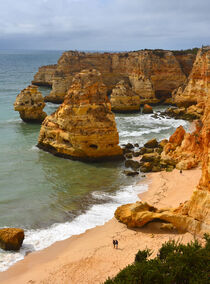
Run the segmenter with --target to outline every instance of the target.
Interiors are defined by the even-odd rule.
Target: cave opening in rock
[[[164,90],[156,90],[155,93],[155,97],[160,100],[163,101],[169,98],[171,98],[171,92]]]
[[[93,144],[89,145],[89,147],[93,149],[97,149],[99,147],[97,145]]]

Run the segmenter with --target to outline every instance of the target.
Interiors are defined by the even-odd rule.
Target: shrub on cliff
[[[120,272],[117,276],[112,279],[108,279],[105,284],[166,284],[205,284],[209,283],[210,273],[210,236],[205,235],[206,244],[203,248],[196,240],[186,245],[180,244],[174,241],[170,241],[162,245],[156,258],[152,259],[148,259],[150,252],[149,250],[139,251],[136,256],[134,264],[128,266]]]

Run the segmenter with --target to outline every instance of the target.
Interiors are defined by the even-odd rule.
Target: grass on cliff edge
[[[108,279],[104,284],[177,284],[210,284],[210,236],[206,234],[204,238],[206,241],[204,248],[199,244],[197,240],[186,245],[184,245],[174,241],[169,241],[162,245],[156,258],[152,259],[147,259],[151,255],[151,251],[147,249],[142,251],[139,250],[135,257],[135,262],[122,270],[112,279]]]

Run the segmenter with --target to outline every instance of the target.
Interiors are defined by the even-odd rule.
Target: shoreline
[[[154,256],[163,243],[170,239],[180,240],[185,243],[194,239],[191,233],[180,234],[175,230],[172,231],[160,230],[160,223],[151,223],[140,229],[129,229],[123,224],[113,218],[102,226],[98,226],[83,233],[55,243],[46,249],[28,254],[23,260],[16,263],[6,271],[0,273],[0,282],[5,284],[14,283],[73,283],[101,283],[109,277],[113,277],[122,269],[127,265],[133,262],[135,255],[139,249],[151,248]],[[198,168],[186,171],[181,174],[176,170],[169,172],[161,172],[148,174],[146,179],[149,183],[149,187],[147,191],[138,195],[142,200],[158,207],[175,207],[184,201],[189,199],[199,180],[201,173],[201,169]],[[112,241],[115,237],[119,242],[119,250],[113,249]],[[142,180],[139,184],[146,181]]]

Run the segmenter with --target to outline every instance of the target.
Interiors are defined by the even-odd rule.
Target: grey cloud
[[[61,0],[18,0],[7,0],[7,2],[0,1],[0,48],[23,48],[52,49],[111,50],[131,50],[145,48],[159,48],[172,49],[187,48],[209,44],[210,34],[210,18],[209,16],[210,4],[209,0],[178,0],[174,1],[164,0]]]

